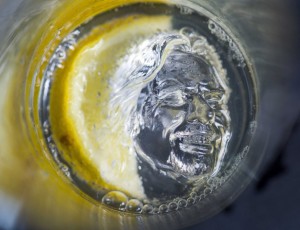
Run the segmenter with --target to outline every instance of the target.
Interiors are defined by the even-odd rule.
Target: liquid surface
[[[41,113],[40,115],[46,141],[54,159],[64,173],[82,192],[112,208],[128,212],[153,214],[173,211],[200,202],[222,186],[235,170],[240,162],[247,153],[247,130],[253,118],[252,103],[252,89],[248,87],[251,76],[245,58],[236,41],[215,22],[201,13],[189,8],[161,5],[137,4],[116,9],[98,16],[78,28],[65,38],[54,53],[45,72],[40,99]]]

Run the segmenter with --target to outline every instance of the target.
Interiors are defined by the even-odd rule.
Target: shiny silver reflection
[[[215,174],[219,171],[221,162],[225,154],[227,145],[230,138],[230,118],[227,106],[230,90],[226,83],[226,73],[223,69],[218,56],[204,38],[198,35],[192,30],[184,27],[180,32],[158,35],[134,48],[131,53],[126,59],[126,63],[121,65],[116,75],[120,75],[113,101],[117,103],[130,117],[127,125],[127,129],[133,140],[134,146],[139,158],[151,165],[153,169],[158,169],[174,179],[181,176],[188,178],[202,176],[206,174]]]

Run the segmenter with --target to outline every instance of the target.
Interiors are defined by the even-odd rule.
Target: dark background
[[[217,215],[193,227],[185,228],[188,230],[196,230],[200,229],[209,230],[219,229],[224,230],[236,230],[240,229],[247,230],[263,230],[267,229],[278,230],[296,230],[300,229],[300,92],[300,50],[299,46],[300,40],[300,1],[296,0],[290,0],[285,2],[290,5],[290,13],[294,15],[293,19],[286,28],[288,36],[285,42],[290,43],[290,49],[286,50],[287,57],[286,64],[281,67],[282,73],[290,76],[293,75],[293,83],[290,87],[291,92],[293,91],[295,96],[290,104],[284,113],[282,120],[280,132],[281,137],[275,147],[266,158],[261,165],[259,170],[255,177],[256,178],[238,198],[233,204]]]
[[[220,229],[225,230],[229,229],[233,230],[237,229],[250,230],[270,229],[275,230],[300,230],[300,156],[299,152],[300,146],[300,119],[297,120],[289,134],[289,138],[287,142],[282,144],[278,149],[276,156],[262,172],[258,177],[234,203],[218,215],[207,220],[193,227],[187,228],[187,230],[196,230],[200,229],[209,230]]]

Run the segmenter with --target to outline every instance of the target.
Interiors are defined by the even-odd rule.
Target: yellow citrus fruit
[[[123,58],[130,47],[141,40],[150,37],[160,29],[170,29],[171,21],[169,16],[152,16],[132,15],[105,23],[95,28],[86,36],[80,40],[65,62],[63,69],[58,70],[54,80],[50,98],[50,121],[54,138],[62,155],[70,164],[80,178],[96,188],[110,190],[118,190],[137,198],[145,198],[142,182],[139,177],[136,156],[132,148],[130,137],[124,132],[124,123],[112,119],[108,111],[109,102],[112,93],[110,85],[112,77],[119,64],[118,60],[127,60]]]

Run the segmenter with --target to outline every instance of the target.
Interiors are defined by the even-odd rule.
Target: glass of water
[[[285,52],[274,48],[279,42],[280,28],[272,26],[277,16],[276,4],[269,8],[263,7],[263,1],[216,1],[210,2],[198,0],[180,1],[173,0],[59,1],[4,1],[2,10],[0,76],[1,97],[0,134],[1,139],[0,186],[0,226],[5,229],[20,228],[103,228],[107,229],[160,228],[173,229],[195,224],[220,211],[234,200],[252,180],[265,154],[271,152],[280,137],[279,133],[273,132],[277,119],[270,119],[270,113],[280,114],[283,104],[291,95],[289,88],[281,88],[282,77],[278,71],[277,58]],[[278,98],[277,103],[270,105],[271,96]],[[286,75],[284,82],[293,82]]]

